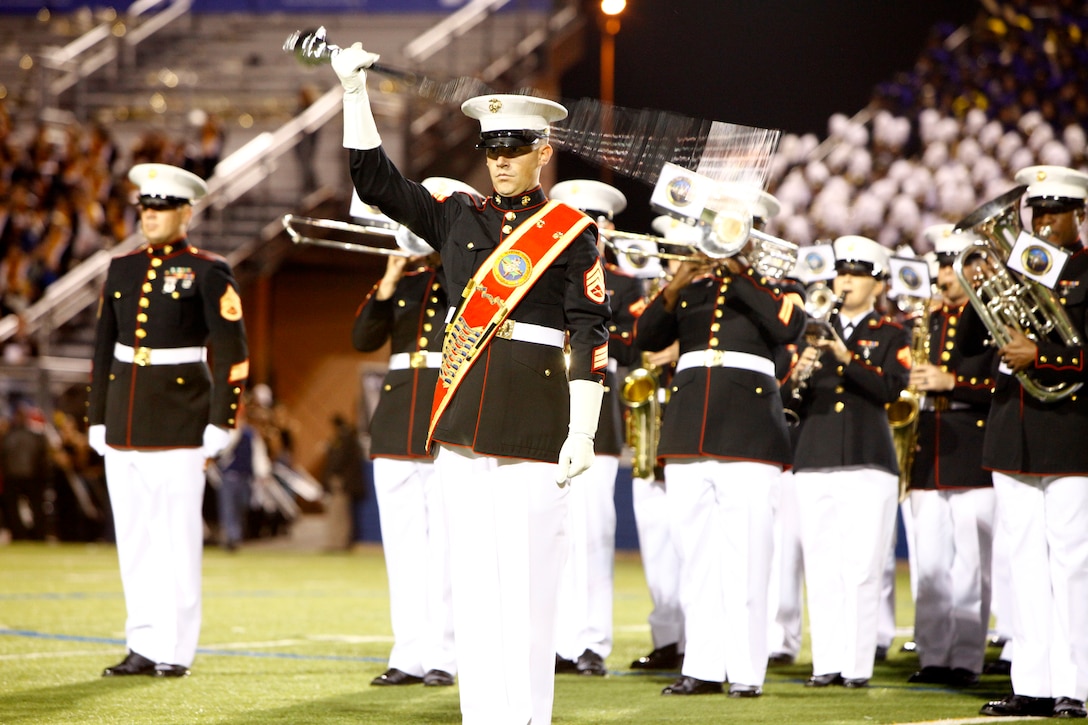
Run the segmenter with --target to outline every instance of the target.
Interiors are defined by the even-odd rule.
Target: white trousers
[[[568,489],[579,484],[578,477],[563,489],[555,484],[557,464],[477,456],[467,449],[440,445],[435,462],[446,506],[449,538],[456,650],[463,725],[550,725],[553,703],[557,593],[568,546],[565,534]]]
[[[913,490],[908,500],[914,524],[913,548],[916,586],[915,619],[915,640],[921,666],[961,668],[980,674],[983,665],[990,612],[992,534],[995,496],[992,488],[947,490]]]
[[[685,648],[683,614],[679,596],[679,555],[670,536],[665,483],[651,478],[635,478],[632,482],[632,499],[641,561],[653,608],[648,618],[654,649],[676,643],[681,653]]]
[[[435,668],[456,675],[453,633],[452,598],[449,571],[449,555],[442,490],[432,461],[375,458],[373,462],[374,482],[381,526],[383,550],[389,584],[390,612],[394,643],[389,659],[389,666],[418,677]]]
[[[1088,510],[1088,477],[1007,475],[995,472],[993,477],[998,506],[1000,536],[1007,536],[1012,587],[1011,596],[1012,633],[1015,646],[1011,672],[1013,689],[1016,694],[1035,697],[1070,697],[1080,700],[1088,699],[1088,526],[1084,515]]]
[[[846,678],[871,678],[873,669],[883,577],[888,549],[894,533],[898,488],[897,476],[876,468],[794,473],[801,513],[801,526],[814,676],[839,672]]]
[[[667,461],[665,468],[670,531],[680,555],[680,594],[687,638],[682,674],[702,680],[722,682],[727,679],[734,684],[762,686],[767,668],[767,594],[773,543],[772,489],[781,473],[780,467],[761,463],[702,459],[689,461]]]
[[[800,534],[799,509],[793,472],[783,471],[775,485],[774,506],[774,549],[768,595],[768,650],[769,654],[784,653],[796,657],[801,649],[803,610],[803,560]]]
[[[109,448],[105,457],[105,469],[115,529],[120,571],[127,611],[126,638],[128,649],[158,663],[191,666],[195,656],[201,624],[201,573],[203,546],[203,526],[204,456],[199,448],[154,451],[120,450]]]
[[[568,660],[574,660],[588,649],[605,658],[611,653],[613,640],[613,603],[616,514],[614,498],[619,461],[615,456],[597,455],[591,468],[575,479],[568,495],[568,525],[569,551],[561,581],[557,628],[557,654]]]

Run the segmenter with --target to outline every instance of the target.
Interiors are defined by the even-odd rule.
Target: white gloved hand
[[[230,441],[230,431],[221,427],[209,424],[205,428],[203,435],[203,444],[201,450],[205,458],[216,458],[226,447]]]
[[[106,426],[103,424],[96,424],[90,426],[87,433],[89,446],[100,455],[104,457],[108,447],[106,443]]]
[[[568,436],[560,451],[556,483],[563,487],[570,478],[575,477],[590,468],[594,461],[594,437],[597,430],[604,391],[603,385],[594,381],[580,380],[573,380],[569,382],[570,400],[570,419]]]
[[[331,63],[333,69],[337,74],[347,94],[356,94],[365,91],[366,76],[364,70],[372,65],[379,59],[379,55],[364,50],[358,42],[349,47],[341,49],[333,55]]]

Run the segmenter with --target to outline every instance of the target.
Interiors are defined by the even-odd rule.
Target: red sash
[[[579,211],[557,201],[549,201],[541,210],[525,221],[497,247],[479,268],[462,293],[463,301],[444,338],[442,363],[433,403],[427,440],[428,450],[437,423],[456,390],[479,355],[511,312],[549,266],[581,233],[593,221]]]

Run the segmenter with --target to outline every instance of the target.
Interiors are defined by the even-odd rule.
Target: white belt
[[[411,353],[405,352],[392,354],[389,359],[388,370],[400,370],[414,368],[439,368],[441,364],[442,356],[441,352],[416,351]]]
[[[564,349],[566,340],[565,332],[554,328],[517,321],[508,318],[500,326],[495,336],[503,339],[547,345]],[[456,314],[456,309],[452,307],[447,311],[446,320],[447,325],[452,321]]]
[[[196,347],[164,348],[154,349],[143,347],[134,348],[120,343],[115,343],[114,356],[119,361],[141,366],[152,365],[171,365],[201,362],[205,362],[207,358],[207,349],[203,347]]]
[[[684,352],[678,359],[675,372],[678,373],[685,369],[699,367],[726,367],[744,369],[763,374],[773,378],[775,374],[774,364],[771,360],[752,354],[735,351],[707,350]]]
[[[563,330],[507,319],[500,326],[495,336],[504,339],[546,345],[562,349],[565,344],[565,334]]]
[[[928,412],[945,411],[956,411],[969,409],[973,406],[967,403],[959,401],[948,401],[940,405],[932,397],[928,397],[923,400],[921,409]]]

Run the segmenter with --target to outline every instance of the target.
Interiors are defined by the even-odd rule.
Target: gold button
[[[134,332],[136,337],[141,339],[145,338],[147,334],[146,330],[142,329],[138,329]]]
[[[948,324],[950,325],[954,325],[957,323],[958,319],[955,315],[953,315],[948,318]]]
[[[233,393],[237,395],[241,393],[241,389],[240,387],[236,387],[233,389]]]
[[[141,289],[144,293],[148,293],[152,291],[153,288],[151,284],[146,282],[142,285]]]
[[[472,249],[474,248],[474,244],[473,242],[469,242],[466,246],[467,249]]]
[[[1040,362],[1045,363],[1047,362],[1047,357],[1045,356],[1040,356]]]
[[[956,335],[956,330],[954,329],[949,329],[947,332],[947,336],[953,339]]]
[[[424,347],[426,347],[428,343],[428,339],[425,337],[420,337],[419,340],[419,346]]]
[[[432,290],[435,291],[439,290],[440,289],[440,285],[437,283],[436,283],[432,285]]]
[[[954,343],[950,341],[946,342],[945,346],[946,350],[949,350],[954,349]]]
[[[116,299],[121,297],[121,293],[120,291],[116,291],[115,293],[114,291],[114,298]]]
[[[970,381],[971,384],[973,385],[977,383],[977,379],[978,378],[972,377]],[[963,378],[961,377],[960,379],[962,380]]]
[[[434,309],[427,309],[426,312],[427,317],[434,317],[436,313]]]
[[[173,250],[173,246],[167,245],[169,246],[164,247],[164,253],[167,254],[171,254]]]
[[[185,382],[184,378],[180,377],[176,378],[176,383],[182,386]],[[233,406],[231,407],[235,407],[237,406]]]
[[[845,406],[844,402],[840,401],[835,404],[834,408],[836,413],[842,412]]]
[[[236,410],[238,406],[236,403],[232,403],[230,407],[232,410]],[[183,379],[179,378],[179,382],[183,381],[181,380]]]
[[[762,394],[763,390],[762,387],[757,387],[754,391],[758,394]]]
[[[180,298],[180,294],[176,291],[172,293],[171,297],[174,299],[178,299]]]
[[[510,234],[512,231],[512,227],[509,225],[504,225],[502,228],[502,233],[505,234]]]
[[[162,260],[158,258],[152,258],[151,261],[151,266],[155,268],[157,268],[162,265]]]
[[[978,428],[984,428],[985,426],[985,421],[983,420],[979,420],[975,423]]]
[[[150,302],[148,298],[141,298],[138,303],[141,308],[145,308],[145,309],[149,307]]]
[[[147,279],[149,280],[153,280],[157,278],[157,273],[153,270],[149,270],[147,273]]]
[[[235,424],[235,419],[233,418],[228,419],[228,424],[232,426]]]
[[[400,307],[404,307],[406,306],[406,302],[403,300],[399,300],[398,299],[397,304]]]
[[[508,211],[505,215],[505,219],[509,221],[512,221],[516,219],[516,213],[512,211]]]
[[[844,370],[844,366],[842,365],[838,365],[836,370],[837,374],[841,376],[843,374]]]
[[[432,330],[433,326],[429,323],[425,323],[423,326],[423,330],[426,332],[430,332]]]
[[[109,378],[111,381],[115,379],[115,375],[111,373],[109,376]]]
[[[608,386],[604,386],[604,392],[606,393],[610,392],[610,387]]]
[[[1062,297],[1061,299],[1060,297],[1060,303],[1063,305],[1067,304],[1066,303],[1066,298]]]
[[[709,341],[709,346],[713,348],[717,346],[719,342],[718,338],[714,337],[711,337]]]
[[[147,314],[142,312],[137,315],[137,321],[141,323],[147,322],[148,318]]]
[[[713,322],[710,328],[711,332],[718,332],[720,329],[720,323],[716,322]]]
[[[1063,363],[1063,359],[1060,355],[1058,358],[1057,356],[1057,362],[1058,364],[1062,364]]]
[[[621,333],[621,337],[622,339],[626,339],[630,337],[630,333],[626,331],[625,331]]]
[[[545,369],[544,374],[546,377],[550,377],[551,373],[550,369]]]
[[[716,300],[716,304],[724,304],[725,300],[725,296],[718,296]]]
[[[945,361],[950,360],[951,354],[947,351],[943,351],[941,355],[941,360]]]
[[[391,385],[387,384],[382,388],[386,391],[392,390],[391,389]]]
[[[835,390],[833,391],[837,394],[841,394],[845,391],[843,386],[836,386]]]
[[[429,299],[432,303],[436,303],[438,302],[438,298],[433,296]]]
[[[681,305],[680,303],[681,308],[686,308],[687,306],[687,302],[685,301],[681,301]]]
[[[720,309],[716,309],[714,313],[714,318],[719,318],[723,317],[724,312]]]

